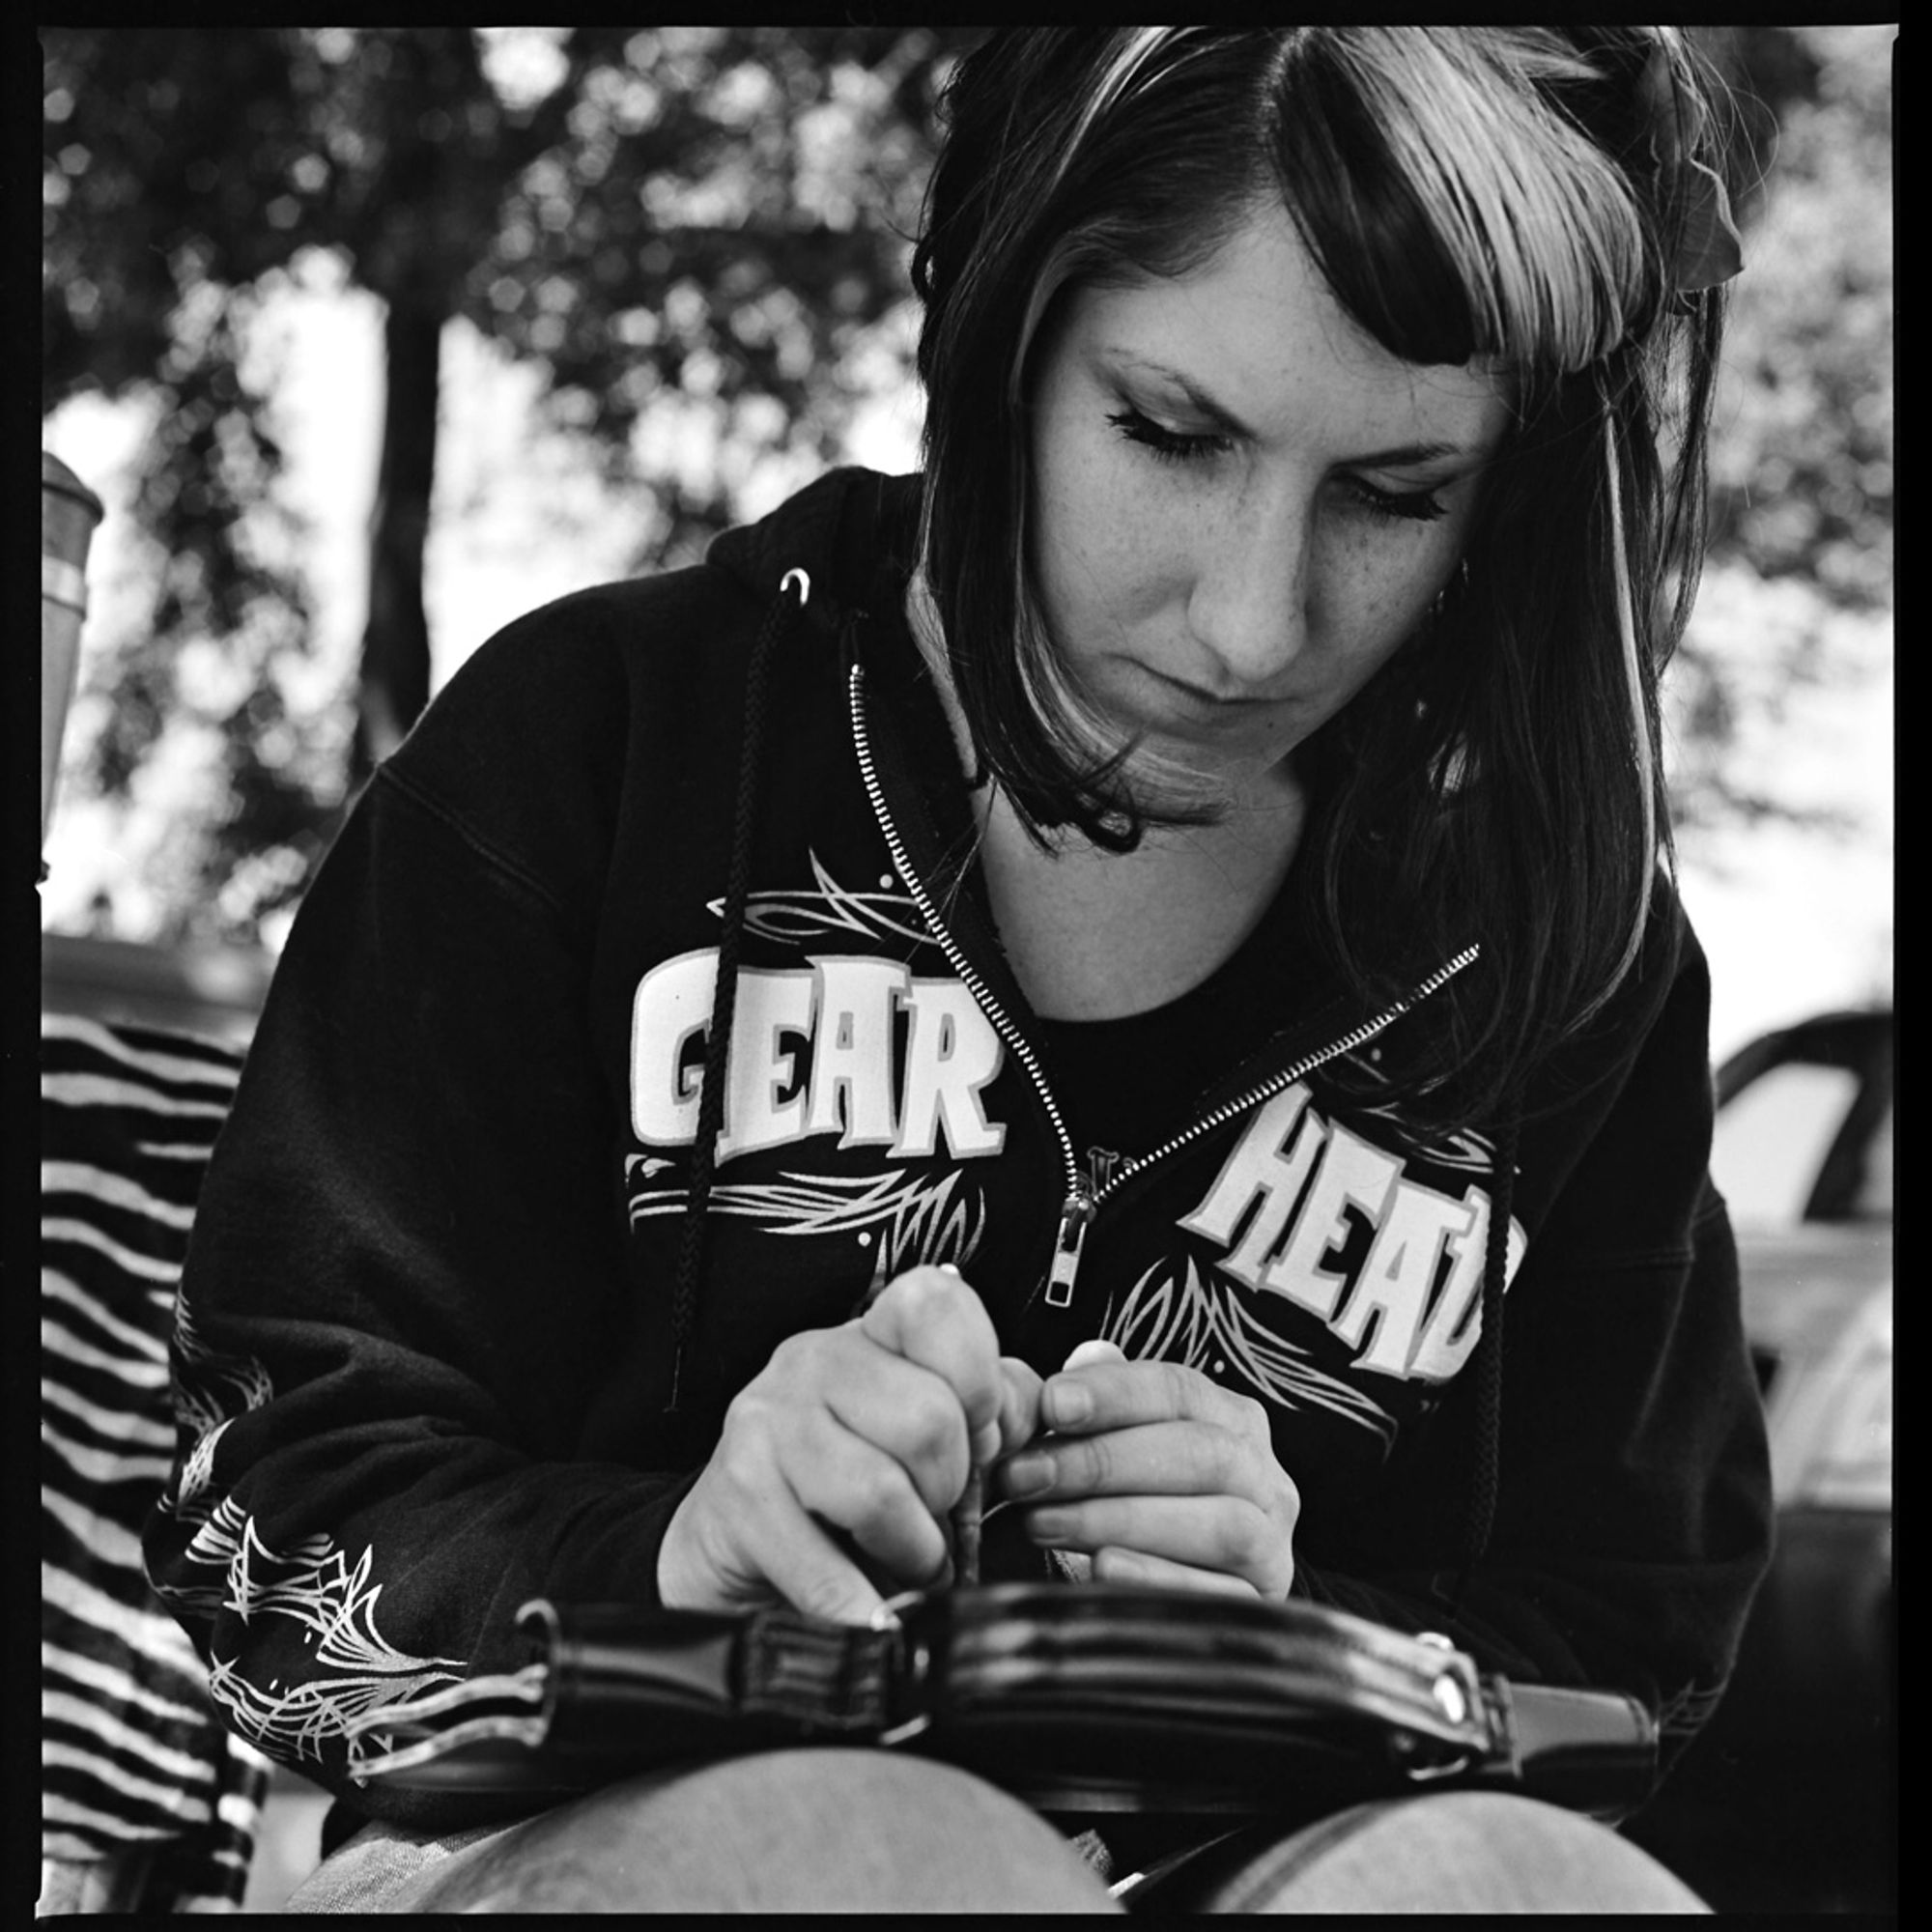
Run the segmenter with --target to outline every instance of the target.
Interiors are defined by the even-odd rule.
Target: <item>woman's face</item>
[[[1509,413],[1501,384],[1476,367],[1423,367],[1398,360],[1356,326],[1331,296],[1284,210],[1257,213],[1202,270],[1183,277],[1076,292],[1046,344],[1034,396],[1032,555],[1046,617],[1068,675],[1110,725],[1238,790],[1263,778],[1354,695],[1416,626],[1460,561],[1486,462],[1499,446]]]

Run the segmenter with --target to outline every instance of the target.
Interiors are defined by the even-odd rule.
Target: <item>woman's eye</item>
[[[1129,440],[1147,448],[1161,460],[1171,462],[1201,461],[1223,453],[1232,445],[1226,436],[1185,433],[1168,430],[1135,410],[1127,409],[1107,417],[1108,422]]]
[[[1349,488],[1359,503],[1374,515],[1399,521],[1433,522],[1446,514],[1447,505],[1428,490],[1406,493],[1394,493],[1381,490],[1360,479],[1351,479]]]
[[[1107,420],[1123,438],[1151,451],[1159,461],[1170,463],[1205,462],[1227,452],[1233,440],[1224,435],[1172,431],[1131,407],[1108,415]],[[1359,478],[1347,478],[1346,488],[1356,503],[1372,515],[1393,521],[1420,523],[1435,522],[1447,513],[1447,505],[1430,490],[1389,492]]]

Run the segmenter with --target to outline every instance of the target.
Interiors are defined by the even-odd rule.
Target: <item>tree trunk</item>
[[[429,635],[423,597],[423,566],[433,487],[439,414],[440,354],[443,316],[439,310],[392,298],[384,324],[386,391],[377,494],[370,527],[368,611],[360,659],[357,722],[352,760],[352,789],[359,789],[379,762],[394,751],[428,701],[430,687]]]

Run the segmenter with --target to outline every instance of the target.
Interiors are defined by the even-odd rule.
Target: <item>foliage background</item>
[[[197,938],[275,948],[349,798],[435,688],[502,620],[584,582],[687,560],[719,526],[762,510],[831,461],[914,467],[918,418],[905,267],[933,140],[935,92],[970,29],[714,27],[649,29],[43,28],[43,437],[109,503],[91,570],[94,603],[43,897],[43,924],[167,945]],[[1723,983],[1715,931],[1730,918],[1805,956],[1823,890],[1854,891],[1857,933],[1793,1000],[1878,997],[1889,989],[1892,233],[1891,27],[1751,27],[1696,30],[1743,99],[1734,178],[1747,243],[1718,409],[1712,555],[1693,626],[1672,674],[1673,782],[1688,892]],[[1761,941],[1738,941],[1734,996]]]

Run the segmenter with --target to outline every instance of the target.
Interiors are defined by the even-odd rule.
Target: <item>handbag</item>
[[[1325,1606],[1122,1584],[999,1583],[896,1597],[868,1628],[834,1623],[782,1606],[724,1614],[531,1602],[518,1615],[534,1658],[523,1670],[364,1714],[355,1724],[357,1778],[423,1789],[466,1789],[554,1799],[674,1764],[804,1745],[847,1745],[923,1752],[973,1771],[1042,1809],[1060,1813],[1134,1811],[1251,1817],[1449,1785],[1510,1789],[1614,1821],[1638,1805],[1654,1779],[1658,1728],[1646,1706],[1626,1693],[1519,1683],[1485,1670],[1442,1636],[1413,1635]]]

